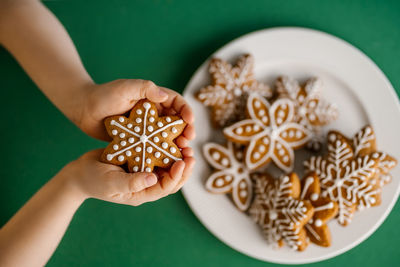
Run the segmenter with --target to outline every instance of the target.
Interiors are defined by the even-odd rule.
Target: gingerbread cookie
[[[294,250],[303,251],[308,245],[308,241],[304,225],[310,220],[313,215],[314,210],[310,202],[306,200],[302,200],[298,199],[300,195],[300,181],[296,174],[292,174],[283,176],[278,179],[275,179],[267,174],[260,174],[255,176],[255,199],[250,208],[250,215],[255,222],[260,226],[264,236],[268,243],[276,247],[281,247],[284,243]]]
[[[352,143],[348,139],[338,132],[334,131],[330,131],[327,136],[328,148],[328,154],[325,158],[321,156],[314,156],[304,163],[305,166],[308,171],[315,171],[320,178],[321,192],[322,197],[327,197],[335,201],[338,205],[338,210],[337,221],[344,226],[350,223],[357,206],[364,199],[373,202],[375,197],[369,194],[366,189],[370,187],[370,183],[374,176],[379,162],[379,153],[374,153],[363,156],[356,156],[352,147]]]
[[[301,124],[312,132],[312,137],[306,147],[316,151],[320,149],[323,141],[322,131],[322,127],[337,119],[338,113],[336,105],[326,102],[321,96],[322,81],[317,78],[311,78],[305,82],[305,84],[301,87],[297,81],[286,76],[282,76],[277,79],[276,84],[277,91],[280,97],[286,97],[295,102],[295,121]]]
[[[245,54],[239,58],[235,66],[233,66],[221,59],[215,58],[210,61],[209,71],[212,77],[212,84],[201,89],[196,95],[197,99],[203,103],[203,104],[212,108],[212,113],[211,117],[215,127],[223,127],[243,118],[246,100],[248,95],[253,92],[256,92],[265,97],[270,97],[272,93],[271,89],[266,85],[255,80],[253,72],[254,59],[250,54]]]
[[[294,154],[293,150],[300,148],[308,142],[311,136],[311,132],[303,126],[293,121],[295,117],[295,109],[294,104],[291,100],[284,98],[276,100],[272,105],[263,97],[256,94],[251,94],[248,99],[246,110],[249,118],[238,122],[228,127],[223,130],[224,134],[228,140],[238,143],[246,145],[245,162],[249,169],[256,169],[266,165],[272,160],[279,168],[286,172],[291,172],[294,162]]]
[[[314,213],[312,218],[308,222],[305,227],[307,234],[311,241],[317,245],[325,247],[329,247],[331,243],[331,234],[328,226],[326,223],[330,220],[335,217],[338,212],[338,207],[337,203],[328,197],[322,197],[320,193],[321,192],[319,178],[316,173],[312,172],[304,176],[302,180],[302,190],[301,194],[300,199],[304,200],[308,200],[314,208]]]
[[[106,119],[105,124],[109,136],[114,140],[107,146],[102,155],[101,160],[106,163],[110,163],[116,165],[122,165],[127,163],[129,172],[152,172],[155,166],[166,168],[170,167],[174,161],[182,160],[182,155],[180,150],[173,141],[176,138],[182,133],[186,124],[179,116],[169,116],[159,117],[155,104],[147,100],[140,100],[134,107],[130,113],[129,118],[122,116],[113,116]]]
[[[230,193],[233,201],[235,205],[239,210],[244,211],[248,209],[253,195],[253,186],[250,177],[251,173],[247,168],[243,162],[243,153],[241,147],[229,142],[226,147],[213,143],[207,143],[203,148],[203,154],[210,165],[216,169],[207,180],[205,185],[207,190],[213,193],[217,193],[221,194]]]

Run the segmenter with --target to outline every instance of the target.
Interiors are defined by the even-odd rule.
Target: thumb
[[[129,192],[138,192],[143,190],[156,184],[158,180],[155,174],[153,173],[139,172],[141,173],[126,173],[125,175],[127,179],[126,180],[126,185]]]
[[[157,103],[166,101],[168,97],[168,94],[160,87],[151,81],[145,80],[131,80],[134,84],[131,88],[135,89],[131,92],[133,97],[137,100],[144,99],[146,98],[153,102],[157,102]]]

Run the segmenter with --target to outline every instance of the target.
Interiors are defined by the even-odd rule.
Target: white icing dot
[[[140,169],[139,168],[138,166],[134,166],[133,169],[134,172],[136,172]]]
[[[165,150],[168,146],[168,143],[164,142],[163,141],[162,146]]]
[[[337,139],[336,138],[335,134],[331,134],[330,136],[329,134],[329,139],[332,143],[333,142]]]
[[[296,132],[296,138],[300,139],[302,135],[302,132],[298,130]]]
[[[151,125],[147,127],[148,131],[151,132],[154,130],[153,125],[152,127]]]
[[[147,164],[150,164],[151,163],[151,159],[149,158],[147,158],[146,161]]]
[[[283,156],[285,154],[285,150],[281,149],[278,150],[278,155]]]
[[[136,152],[141,152],[141,150],[142,150],[140,146],[137,146],[135,149]]]
[[[151,107],[150,103],[146,102],[143,104],[143,106],[145,109],[149,109]]]
[[[111,154],[107,154],[107,160],[110,161],[112,160],[113,156]]]
[[[173,133],[177,133],[179,131],[174,127],[173,126],[171,130],[172,132]]]
[[[125,133],[120,133],[119,136],[120,138],[124,138],[125,137]]]
[[[165,138],[169,135],[165,132],[162,132],[161,134],[163,138]]]
[[[157,121],[157,126],[160,127],[164,126],[163,125],[163,123],[159,121],[158,123]]]
[[[288,133],[289,138],[293,138],[295,134],[293,130],[289,130]]]
[[[289,161],[289,157],[287,155],[283,157],[283,161],[287,163]]]
[[[270,220],[274,220],[278,218],[278,214],[273,210],[270,210],[269,214],[269,218]]]
[[[222,187],[224,183],[223,179],[221,178],[220,178],[216,180],[215,183],[217,187]]]
[[[170,161],[169,160],[168,158],[164,158],[163,161],[164,164],[166,164]]]
[[[298,99],[301,103],[304,99],[304,96],[303,95],[299,95],[298,98]]]
[[[287,135],[287,131],[285,131],[281,133],[281,136],[284,138],[286,138],[288,134]]]
[[[119,155],[121,156],[118,156],[118,161],[122,162],[124,160],[124,156],[123,155]]]
[[[260,108],[261,104],[260,101],[256,100],[254,103],[254,104],[256,108]]]
[[[309,114],[309,118],[312,122],[313,121],[316,119],[316,116],[313,114]]]
[[[130,123],[128,124],[127,125],[128,128],[132,128],[134,126]]]
[[[232,176],[230,175],[226,175],[225,178],[226,181],[228,182],[232,180]]]
[[[161,155],[161,153],[157,151],[158,152],[154,152],[156,153],[154,154],[156,158],[159,158]]]
[[[123,117],[119,117],[119,120],[121,123],[124,122],[124,118]]]
[[[135,122],[136,120],[136,123],[141,123],[142,121],[142,119],[140,118],[136,118]]]
[[[280,117],[278,118],[277,119],[277,123],[280,124],[283,122],[283,121],[281,117]]]
[[[113,147],[114,150],[118,150],[119,146],[116,144],[114,144]]]
[[[166,121],[169,122],[171,122],[171,118],[170,117],[166,117]]]
[[[149,146],[150,147],[146,147],[148,148],[146,149],[148,153],[152,153],[153,149],[153,148]]]
[[[318,198],[319,197],[317,193],[312,193],[314,194],[311,194],[310,198],[312,201],[316,201]]]
[[[213,154],[212,152],[212,157],[214,160],[218,160],[220,158],[220,154],[218,152],[214,152]]]
[[[261,117],[265,115],[265,110],[261,109],[260,111],[259,109],[258,116],[260,116]]]
[[[259,131],[260,130],[260,126],[257,124],[256,123],[253,127],[254,132],[255,131]]]
[[[255,159],[259,159],[260,157],[260,153],[256,152],[253,154],[253,158]]]
[[[151,123],[154,122],[155,118],[154,117],[150,117],[149,120]]]
[[[313,108],[316,106],[316,101],[310,101],[309,104],[310,107]]]
[[[138,157],[135,157],[135,161],[138,162],[140,161],[140,157],[136,156]]]
[[[268,117],[266,116],[262,117],[261,119],[263,123],[267,123],[268,121]]]
[[[247,127],[246,125],[245,131],[247,132],[251,132],[252,128],[249,124]]]
[[[247,191],[243,190],[244,191],[240,191],[240,197],[245,198],[247,195]]]
[[[135,132],[140,132],[140,127],[139,126],[135,126],[134,129]]]
[[[145,170],[147,172],[151,172],[151,168],[150,167],[146,167]]]
[[[128,151],[125,152],[126,156],[128,156],[128,157],[132,155],[132,152],[128,150]]]
[[[120,142],[121,146],[125,146],[126,145],[126,141],[122,141]]]
[[[113,125],[115,124],[115,120],[111,120],[110,124]]]
[[[131,136],[128,140],[129,143],[133,143],[134,142],[134,138],[132,137]]]
[[[143,114],[142,113],[142,111],[143,110],[140,109],[136,110],[136,113],[139,115]]]
[[[330,209],[334,208],[334,204],[335,203],[331,202],[327,205],[328,209]]]
[[[370,200],[371,204],[375,204],[376,201],[375,198],[373,198]]]
[[[276,143],[276,147],[279,149],[282,149],[282,145],[280,143]]]
[[[304,207],[300,210],[304,213],[307,212],[307,208],[305,207]]]
[[[223,158],[221,161],[221,164],[224,166],[228,166],[229,164],[229,162],[227,158]]]
[[[115,135],[119,134],[118,133],[118,131],[114,129],[113,131],[112,129],[112,134]]]
[[[265,152],[266,148],[264,145],[259,145],[258,149],[261,153]]]
[[[153,115],[155,115],[155,110],[151,109],[153,110],[150,110],[150,114]]]
[[[170,147],[170,151],[171,153],[175,153],[176,152],[176,148],[174,147]]]
[[[159,142],[159,139],[156,135],[153,139],[154,142],[157,143]]]
[[[319,227],[322,226],[322,221],[320,219],[316,219],[318,220],[315,220],[315,226]]]
[[[239,127],[235,129],[235,132],[238,134],[242,134],[243,132],[243,128],[241,127]]]
[[[269,143],[269,139],[266,137],[265,136],[262,140],[264,144],[268,145]]]
[[[372,130],[370,127],[367,127],[366,129],[366,133],[369,134],[371,134]]]
[[[241,189],[245,189],[246,187],[246,183],[245,182],[241,182],[239,186]]]
[[[279,110],[278,112],[278,116],[282,118],[285,116],[285,112],[283,110]]]

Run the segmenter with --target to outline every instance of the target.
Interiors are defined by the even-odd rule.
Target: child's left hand
[[[157,104],[160,113],[164,115],[179,115],[188,124],[183,133],[176,141],[177,145],[181,148],[187,147],[189,141],[195,137],[195,133],[193,124],[194,120],[194,116],[191,109],[182,96],[172,90],[157,86],[152,81],[129,79],[122,79],[99,85],[93,85],[86,91],[83,103],[83,107],[78,116],[77,125],[87,134],[95,138],[103,140],[110,140],[106,132],[103,121],[106,117],[125,113],[131,109],[140,100],[146,98]]]

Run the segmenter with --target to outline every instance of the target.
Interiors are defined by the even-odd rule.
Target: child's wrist
[[[69,196],[69,197],[72,201],[77,202],[80,204],[84,202],[89,196],[82,191],[79,187],[75,180],[75,178],[68,174],[61,171],[61,172],[56,175],[53,179],[54,181],[57,185],[58,190],[62,191]]]

